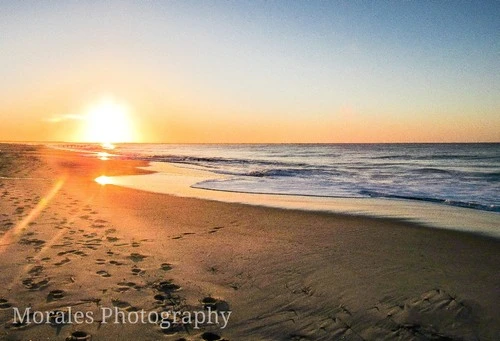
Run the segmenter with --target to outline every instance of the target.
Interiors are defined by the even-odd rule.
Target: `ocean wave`
[[[500,212],[500,205],[490,204],[484,204],[473,201],[464,201],[429,197],[421,196],[417,196],[397,194],[392,194],[369,190],[362,190],[358,193],[374,198],[389,198],[396,199],[413,200],[444,204],[452,206],[482,210],[496,212]]]
[[[496,212],[500,212],[500,144],[459,144],[341,145],[185,145],[126,145],[118,145],[112,155],[117,158],[173,163],[183,167],[193,167],[228,176],[223,182],[203,184],[210,189],[276,194],[306,195],[332,197],[381,197],[424,201]],[[101,146],[94,144],[67,144],[68,149],[79,150],[91,156]]]
[[[451,176],[466,180],[474,178],[479,179],[490,182],[500,182],[500,172],[476,171],[457,170],[455,169],[452,170],[439,168],[427,167],[422,168],[418,168],[410,171],[411,173],[419,175],[444,175]]]
[[[164,155],[160,154],[158,155],[150,155],[145,158],[149,161],[166,162],[172,163],[189,164],[201,165],[206,166],[215,164],[226,165],[253,165],[276,166],[281,165],[286,166],[306,167],[310,164],[298,162],[284,162],[260,160],[240,158],[211,157],[192,156],[182,155]]]
[[[423,167],[425,168],[419,168],[411,171],[414,173],[421,174],[438,174],[451,175],[455,175],[459,173],[455,171],[454,171],[437,168],[427,167]]]
[[[313,176],[329,174],[329,175],[333,175],[333,172],[328,172],[322,171],[318,169],[304,169],[297,168],[295,169],[270,169],[253,171],[246,173],[240,175],[255,177],[287,177],[308,176]]]
[[[409,159],[417,161],[430,160],[436,161],[443,160],[455,160],[476,161],[480,160],[489,161],[500,161],[500,157],[493,155],[480,155],[458,154],[445,154],[429,155],[425,154],[421,155],[412,155],[411,158],[406,154],[402,154],[398,155],[393,155],[371,156],[366,157],[375,160],[403,160],[407,161]]]

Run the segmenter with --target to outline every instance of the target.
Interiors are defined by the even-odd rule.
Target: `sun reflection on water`
[[[110,177],[102,175],[94,179],[94,181],[103,186],[108,184],[112,184],[112,179]]]
[[[97,157],[101,160],[105,161],[110,159],[111,154],[110,154],[106,152],[98,152],[97,155]]]

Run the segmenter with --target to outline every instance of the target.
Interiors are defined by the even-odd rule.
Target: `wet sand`
[[[66,339],[72,335],[91,335],[93,340],[210,340],[299,340],[500,340],[500,242],[494,239],[452,231],[432,229],[402,221],[269,208],[163,195],[96,183],[94,179],[101,175],[137,174],[144,172],[135,168],[146,164],[134,161],[99,160],[72,153],[19,145],[0,145],[0,270],[0,316],[2,324],[0,338],[10,340]],[[97,319],[93,323],[41,324],[13,323],[13,310],[31,307],[35,311],[69,310],[98,313],[104,306],[125,312],[165,310],[202,311],[208,307],[232,312],[227,327],[207,325],[196,330],[192,324],[177,324],[165,330],[152,323],[105,324]]]

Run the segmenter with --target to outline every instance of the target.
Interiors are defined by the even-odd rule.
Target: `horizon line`
[[[427,141],[425,142],[115,142],[111,144],[118,145],[143,144],[169,144],[173,145],[177,144],[194,145],[253,145],[272,144],[281,145],[285,144],[306,145],[335,144],[500,144],[500,141],[471,141],[463,142],[455,141],[439,142]],[[32,140],[22,141],[6,141],[0,140],[0,144],[55,144],[78,144],[101,145],[103,142],[86,142],[64,141],[36,141]]]

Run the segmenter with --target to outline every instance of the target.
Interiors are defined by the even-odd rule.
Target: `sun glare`
[[[127,142],[133,142],[132,126],[130,120],[128,107],[111,100],[104,100],[99,103],[88,110],[86,117],[85,137],[84,137],[87,142],[96,142],[101,143],[105,146],[112,146],[112,143]]]
[[[106,152],[98,152],[97,155],[98,159],[103,160],[101,161],[106,161],[110,159],[111,156],[112,155]],[[104,145],[103,148],[105,148]]]
[[[113,183],[112,182],[111,178],[107,176],[102,175],[94,179],[94,181],[103,186],[109,184]]]

